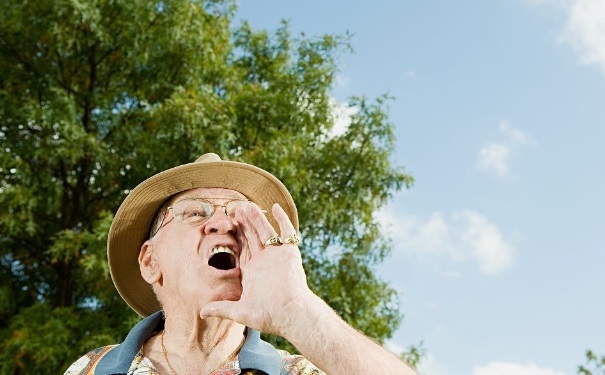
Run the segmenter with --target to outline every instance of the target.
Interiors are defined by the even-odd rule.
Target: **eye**
[[[240,200],[235,200],[227,203],[226,207],[226,211],[227,215],[231,218],[235,218],[235,213],[238,208],[243,207],[250,203],[251,202]]]
[[[202,221],[212,216],[213,208],[211,204],[198,203],[186,205],[180,214],[182,223],[194,223]]]

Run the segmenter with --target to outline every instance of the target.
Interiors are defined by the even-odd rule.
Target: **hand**
[[[250,205],[236,212],[236,219],[239,223],[237,236],[241,245],[240,264],[242,275],[242,294],[239,301],[215,301],[204,306],[200,312],[202,319],[210,316],[226,318],[263,332],[284,336],[295,315],[290,312],[300,301],[314,296],[308,287],[298,246],[289,244],[263,246],[266,240],[278,235],[258,206]],[[297,233],[286,213],[279,205],[275,204],[272,208],[272,212],[279,225],[282,238]]]
[[[237,235],[241,245],[240,266],[242,273],[242,294],[239,301],[217,301],[208,303],[200,312],[201,319],[212,316],[226,318],[240,323],[250,328],[284,337],[294,345],[301,354],[328,374],[367,374],[371,373],[415,375],[414,371],[388,351],[346,323],[323,301],[309,290],[302,264],[302,260],[298,247],[292,244],[285,244],[278,246],[263,246],[264,242],[278,234],[257,206],[251,205],[236,212],[236,219],[239,223]],[[282,238],[295,233],[294,228],[285,212],[276,203],[271,210],[279,226],[280,234]]]

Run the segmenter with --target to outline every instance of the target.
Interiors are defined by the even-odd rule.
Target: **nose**
[[[205,234],[216,233],[224,234],[229,233],[235,234],[237,229],[236,222],[231,218],[227,215],[225,209],[217,208],[211,217],[204,224],[204,230],[203,228]]]

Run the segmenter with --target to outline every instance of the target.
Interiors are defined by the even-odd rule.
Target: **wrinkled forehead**
[[[169,200],[169,204],[173,203],[185,198],[213,198],[218,199],[222,198],[227,199],[247,199],[247,197],[241,193],[237,191],[229,189],[223,188],[196,188],[181,192],[172,196]]]

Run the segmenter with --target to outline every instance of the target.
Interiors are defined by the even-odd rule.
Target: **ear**
[[[155,246],[152,240],[147,240],[142,244],[138,259],[140,270],[142,276],[145,281],[151,285],[159,281],[161,277],[161,274],[155,253]]]

